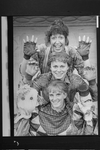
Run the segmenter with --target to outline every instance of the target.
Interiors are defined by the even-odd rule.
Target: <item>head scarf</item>
[[[46,132],[48,135],[55,136],[64,131],[67,130],[67,129],[69,126],[71,122],[71,117],[68,112],[67,108],[66,108],[60,112],[56,112],[56,111],[52,109],[50,104],[48,104],[48,105],[44,107],[39,110],[39,115],[40,123],[42,127]]]

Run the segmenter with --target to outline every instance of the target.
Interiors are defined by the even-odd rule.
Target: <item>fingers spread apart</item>
[[[89,36],[86,38],[85,34],[82,39],[79,35],[79,42],[83,41],[87,43],[92,43],[92,41],[89,37]]]
[[[35,36],[33,35],[32,34],[31,41],[27,35],[25,40],[24,38],[23,41],[24,43],[28,42],[32,42],[37,43],[37,38],[33,37]]]

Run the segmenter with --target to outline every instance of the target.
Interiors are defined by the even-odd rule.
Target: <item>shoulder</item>
[[[74,47],[70,46],[66,46],[65,49],[67,54],[68,53],[72,58],[76,58],[80,60],[82,59],[80,55],[77,51],[76,47],[72,46]]]
[[[33,82],[37,82],[43,86],[44,87],[47,83],[48,85],[48,83],[51,78],[51,73],[49,72],[47,73],[41,74],[40,76],[33,80],[35,81]]]
[[[76,51],[75,47],[68,45],[70,46],[65,46],[66,53],[70,54],[71,53],[73,52],[74,54]]]
[[[51,72],[49,72],[41,74],[38,78],[50,78],[51,76]]]
[[[37,45],[37,51],[42,54],[43,52],[44,54],[47,49],[47,46],[44,44],[41,44]]]
[[[37,50],[39,54],[39,56],[44,58],[44,56],[48,57],[49,54],[51,50],[51,49],[50,45],[48,48],[45,44],[41,44],[37,46]]]
[[[87,84],[82,78],[82,77],[76,74],[74,74],[72,73],[69,78],[72,86],[74,88],[78,88],[80,85]]]
[[[37,47],[37,51],[41,51],[46,49],[47,48],[45,44],[38,44]]]
[[[44,57],[45,53],[45,52],[47,48],[45,44],[40,44],[36,46],[36,49],[40,57]]]

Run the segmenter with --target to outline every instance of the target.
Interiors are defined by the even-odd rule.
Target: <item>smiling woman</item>
[[[32,135],[51,135],[51,129],[53,128],[49,129],[52,125],[48,123],[49,115],[53,115],[54,110],[56,114],[62,112],[65,107],[69,106],[70,110],[74,111],[74,119],[76,124],[76,128],[82,129],[80,131],[86,130],[82,127],[88,125],[85,114],[84,109],[88,111],[86,108],[80,106],[80,104],[76,106],[75,103],[81,102],[81,100],[88,101],[88,97],[91,101],[91,108],[92,106],[92,102],[97,101],[97,95],[96,74],[95,69],[93,70],[91,66],[86,70],[84,68],[86,62],[91,59],[90,46],[93,39],[93,37],[91,41],[91,34],[87,34],[90,32],[90,27],[85,26],[85,27],[79,25],[72,27],[74,26],[69,25],[69,29],[65,23],[63,21],[63,16],[62,19],[57,19],[56,21],[53,17],[53,20],[44,37],[43,33],[45,28],[41,27],[27,27],[27,33],[24,27],[20,28],[26,33],[20,37],[19,41],[22,41],[22,46],[20,50],[22,49],[22,54],[23,62],[20,58],[20,68],[19,70],[22,77],[22,82],[20,82],[19,90],[26,85],[33,89],[38,93],[36,101],[38,101],[36,108],[32,106],[34,109],[29,116],[28,120],[25,120],[25,117],[19,118],[15,123],[15,130],[16,136],[21,135],[21,136]],[[49,93],[46,89],[53,80],[57,80],[59,85],[59,81],[65,82],[66,86],[68,86],[68,90],[67,95],[59,86],[59,89],[51,86]],[[25,106],[31,105],[35,93],[31,96],[30,94],[20,101],[27,104]],[[78,110],[81,115],[79,117],[81,123],[78,124],[77,119],[77,108],[79,108]],[[90,134],[95,134],[93,130],[95,128],[91,122],[91,130],[92,131],[86,133]],[[18,31],[16,26],[14,32],[17,33],[21,31],[19,26]],[[17,104],[17,111],[21,113],[24,111],[20,111],[18,103]],[[67,134],[65,132],[64,135],[70,135],[70,134],[74,135],[73,131]],[[43,39],[45,39],[45,44],[40,44]],[[77,69],[78,75],[72,73]],[[55,133],[54,129],[52,135],[58,135],[58,133]],[[66,96],[67,98],[68,105],[65,104]],[[39,118],[43,126],[43,129],[40,125]],[[57,122],[53,121],[56,129]],[[84,35],[89,28],[89,32],[84,36]],[[74,48],[74,44],[76,46],[78,41],[78,46]],[[54,114],[54,118],[50,118],[56,120],[55,114]],[[22,132],[25,128],[27,132]],[[25,102],[27,97],[28,104]],[[72,45],[72,46],[69,45],[69,41]],[[61,118],[58,118],[58,123]],[[94,29],[91,31],[95,33]],[[17,58],[16,56],[15,61],[16,63]],[[80,134],[87,134],[82,132]],[[70,29],[70,36],[69,36],[69,31]],[[77,40],[79,35],[79,41]],[[39,38],[42,39],[39,42]],[[16,75],[15,79],[18,79]],[[48,107],[42,107],[46,105]],[[37,128],[36,124],[39,125]],[[68,41],[68,36],[70,37]],[[77,41],[75,44],[75,40]],[[95,116],[97,117],[97,113]],[[35,117],[37,116],[41,118]],[[48,124],[46,127],[46,123]],[[38,41],[37,37],[38,35]],[[83,36],[83,38],[80,37]],[[94,44],[91,45],[94,46]],[[60,134],[63,135],[63,133]],[[36,33],[38,34],[33,34]],[[17,94],[16,90],[15,91]],[[52,113],[51,111],[52,108]]]
[[[48,30],[46,31],[45,38],[45,44],[38,45],[37,42],[37,37],[36,40],[33,34],[31,39],[31,41],[27,35],[26,37],[26,41],[24,38],[24,47],[23,51],[24,55],[23,61],[21,65],[21,69],[23,70],[23,66],[26,66],[24,65],[25,59],[27,63],[28,61],[33,55],[37,53],[38,57],[39,65],[41,72],[41,73],[45,73],[49,71],[50,69],[47,64],[48,64],[48,60],[51,54],[53,53],[66,52],[73,60],[73,70],[76,68],[79,74],[82,75],[82,70],[84,66],[84,61],[88,59],[89,52],[90,46],[92,41],[91,41],[88,36],[86,40],[86,38],[85,35],[81,41],[79,37],[79,45],[77,49],[77,50],[73,47],[69,46],[69,41],[68,39],[69,31],[67,26],[62,20],[58,19],[60,20],[55,20],[50,26]]]
[[[52,46],[54,51],[56,52],[60,52],[63,51],[63,50],[65,46],[65,39],[64,35],[60,34],[55,34],[57,35],[52,35],[50,38],[50,42]]]
[[[56,81],[54,82],[50,82],[52,83],[48,86],[47,90],[49,95],[49,99],[51,103],[51,107],[55,110],[58,111],[62,111],[63,108],[64,110],[65,102],[64,104],[64,100],[67,96],[67,93],[66,93],[68,90],[66,84],[65,85],[61,83],[63,82]]]
[[[70,135],[70,131],[72,135],[79,131],[78,130],[72,122],[71,124],[71,114],[70,109],[67,105],[67,93],[66,89],[68,88],[66,84],[62,81],[56,80],[50,83],[47,88],[48,89],[49,99],[50,100],[48,104],[43,106],[44,105],[38,106],[30,113],[31,117],[29,118],[28,118],[24,116],[21,119],[22,114],[21,112],[21,116],[18,116],[17,114],[17,121],[15,117],[15,136],[23,136],[28,135],[32,136],[45,135],[54,135],[52,136],[59,135]],[[28,100],[26,98],[26,100],[24,102]],[[22,109],[25,110],[25,108]],[[24,114],[25,116],[25,113]]]
[[[94,93],[95,82],[91,88],[91,83],[90,81],[89,85],[78,75],[72,73],[72,63],[70,64],[71,60],[69,55],[64,52],[65,53],[62,53],[52,54],[50,60],[49,58],[49,63],[51,70],[50,72],[42,74],[38,77],[36,78],[32,81],[30,77],[30,83],[31,88],[35,88],[35,90],[39,92],[38,93],[43,98],[38,100],[39,97],[37,97],[36,101],[39,101],[38,105],[31,113],[31,117],[26,121],[23,117],[23,121],[19,120],[21,119],[19,118],[18,122],[15,122],[15,128],[16,134],[14,135],[37,135],[68,135],[80,135],[80,134],[84,135],[89,134],[89,135],[94,134],[93,131],[95,127],[93,127],[93,124],[88,124],[88,120],[85,120],[84,116],[85,114],[83,110],[81,115],[76,113],[74,110],[73,123],[75,120],[75,124],[71,123],[72,111],[75,101],[79,102],[81,98],[86,100],[90,99],[92,103],[93,100],[91,95],[95,94],[95,98],[94,101],[97,101],[96,93],[96,89]],[[91,125],[91,130],[90,127],[88,132],[88,125]],[[36,124],[38,124],[38,128],[36,131]],[[22,131],[26,129],[26,133]],[[90,73],[93,74],[93,80],[94,76],[93,72]],[[68,109],[63,109],[65,108],[65,105]],[[79,94],[79,97],[77,97],[77,94]],[[61,125],[60,127],[61,123],[62,121],[62,127]],[[66,104],[65,103],[65,98],[66,100]],[[27,126],[27,129],[24,127]],[[61,115],[59,114],[61,111]],[[33,95],[34,96],[35,92]]]
[[[69,69],[68,64],[63,62],[55,61],[51,63],[51,68],[53,76],[57,79],[62,79],[63,81],[65,77],[68,69]]]

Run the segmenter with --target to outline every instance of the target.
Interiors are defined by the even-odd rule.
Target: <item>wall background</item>
[[[61,18],[68,26],[69,30],[69,45],[74,46],[78,46],[78,38],[79,36],[83,37],[85,34],[86,38],[88,35],[92,41],[89,58],[90,58],[90,62],[97,68],[97,45],[96,40],[97,42],[96,35],[96,16],[67,16],[69,17],[63,16],[24,16],[24,17],[19,16],[17,17],[13,17],[13,49],[14,53],[13,54],[14,60],[13,58],[14,64],[13,72],[14,74],[14,109],[16,113],[16,93],[19,80],[21,80],[21,77],[19,73],[19,65],[21,62],[23,58],[23,39],[25,39],[27,34],[31,39],[32,34],[33,35],[38,38],[37,43],[39,44],[44,43],[44,40],[45,32],[50,24],[54,21],[53,20]]]

